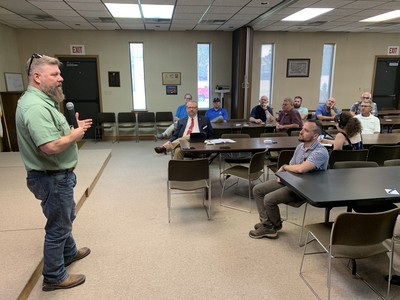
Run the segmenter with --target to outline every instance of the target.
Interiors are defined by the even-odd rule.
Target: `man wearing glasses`
[[[372,106],[371,114],[375,116],[378,116],[378,111],[377,106],[375,102],[372,102],[372,96],[370,92],[364,92],[361,96],[361,97],[360,101],[355,102],[352,106],[350,110],[350,111],[353,116],[357,115],[361,113],[361,108],[360,106],[362,101],[365,100],[371,100],[372,104],[371,108]]]
[[[169,126],[163,133],[157,134],[155,135],[157,139],[163,139],[171,135],[176,127],[177,121],[182,118],[187,117],[186,104],[187,102],[192,100],[192,96],[190,93],[186,93],[184,96],[185,104],[179,105],[176,111],[174,119],[174,123]]]
[[[89,255],[90,249],[85,247],[78,250],[72,234],[72,224],[76,216],[76,210],[73,193],[73,189],[76,184],[76,176],[73,171],[77,163],[78,153],[76,142],[82,139],[87,129],[91,127],[92,119],[79,120],[79,113],[75,114],[77,127],[70,127],[65,117],[59,110],[59,106],[64,100],[62,85],[63,80],[59,68],[61,64],[58,59],[34,53],[27,63],[27,69],[29,85],[26,91],[18,101],[16,113],[16,125],[19,150],[27,172],[27,185],[29,189],[41,203],[42,209],[46,218],[43,260],[43,280],[42,291],[49,291],[72,288],[85,282],[85,276],[80,274],[68,274],[66,266]]]
[[[155,147],[154,149],[156,153],[164,153],[169,152],[174,150],[174,159],[178,160],[182,160],[184,158],[184,154],[180,147],[180,140],[183,139],[189,140],[191,133],[204,133],[206,139],[209,139],[213,137],[213,132],[212,127],[210,121],[207,117],[203,116],[197,114],[198,107],[197,102],[193,101],[188,101],[186,104],[186,109],[188,116],[179,120],[177,124],[177,127],[170,139],[160,147]]]
[[[359,108],[361,112],[355,116],[360,122],[362,126],[362,134],[369,134],[380,133],[381,128],[380,126],[380,122],[379,118],[371,114],[373,103],[370,99],[362,99],[361,104],[360,103]]]

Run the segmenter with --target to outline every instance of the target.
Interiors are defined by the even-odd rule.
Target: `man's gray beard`
[[[59,103],[63,102],[65,98],[65,96],[63,93],[61,85],[60,87],[43,87],[43,92],[53,99],[54,100]]]

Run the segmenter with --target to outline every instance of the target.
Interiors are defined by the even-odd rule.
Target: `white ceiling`
[[[26,0],[0,0],[0,23],[4,24],[13,28],[36,29],[104,30],[157,30],[172,31],[207,30],[232,31],[243,26],[251,26],[257,31],[322,32],[365,32],[400,33],[400,19],[393,20],[380,23],[360,23],[359,20],[367,18],[393,10],[400,9],[400,0],[359,0],[355,1],[347,0],[188,0]],[[171,21],[160,20],[113,18],[103,3],[113,3],[170,4],[175,5],[174,13]],[[330,7],[335,9],[325,14],[305,22],[283,22],[282,19],[295,12],[305,7],[316,7],[323,8]]]

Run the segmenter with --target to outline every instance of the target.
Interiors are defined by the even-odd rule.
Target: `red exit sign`
[[[75,55],[84,55],[85,53],[85,46],[83,45],[70,45],[70,54]]]
[[[391,55],[399,55],[399,48],[400,46],[389,46],[388,49],[388,53],[386,54]]]

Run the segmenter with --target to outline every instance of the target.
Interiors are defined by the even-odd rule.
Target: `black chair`
[[[95,128],[95,142],[96,144],[98,138],[103,139],[106,135],[106,133],[111,133],[114,138],[116,134],[116,120],[115,113],[113,112],[100,112],[97,114],[97,118]],[[115,141],[115,139],[113,139],[113,144]]]
[[[172,124],[174,123],[174,119],[173,114],[172,112],[162,111],[164,112],[156,112],[155,118],[156,120],[156,129],[157,133],[161,133]]]
[[[373,161],[377,162],[380,166],[384,166],[384,161],[389,160],[396,159],[400,159],[400,145],[391,146],[377,145],[372,145],[368,150],[368,156],[367,160],[369,161]]]
[[[134,137],[136,136],[137,125],[136,122],[136,114],[133,112],[119,112],[117,116],[118,123],[117,130],[117,141],[119,142],[121,137],[121,133],[123,132],[127,133],[131,132]]]
[[[272,151],[268,150],[267,152],[266,159],[268,161],[267,166],[267,179],[269,179],[269,170],[272,169],[276,168],[277,163],[280,151]],[[268,132],[264,133],[261,133],[260,137],[286,137],[288,136],[287,132]]]
[[[140,136],[151,135],[153,139],[156,131],[155,119],[155,115],[154,112],[138,112],[137,120],[138,120],[137,128],[136,133],[137,131],[137,143],[139,140]]]
[[[367,159],[368,150],[366,149],[363,149],[359,150],[332,150],[330,154],[329,161],[329,168],[333,168],[335,162],[340,161],[366,161]]]
[[[234,152],[230,153],[222,153],[220,156],[222,164],[220,164],[220,174],[223,169],[225,169],[225,163],[227,163],[231,165],[234,164],[245,164],[250,162],[252,156],[252,152]],[[221,137],[223,139],[234,139],[232,140],[243,138],[249,138],[251,137],[247,134],[222,134]]]

